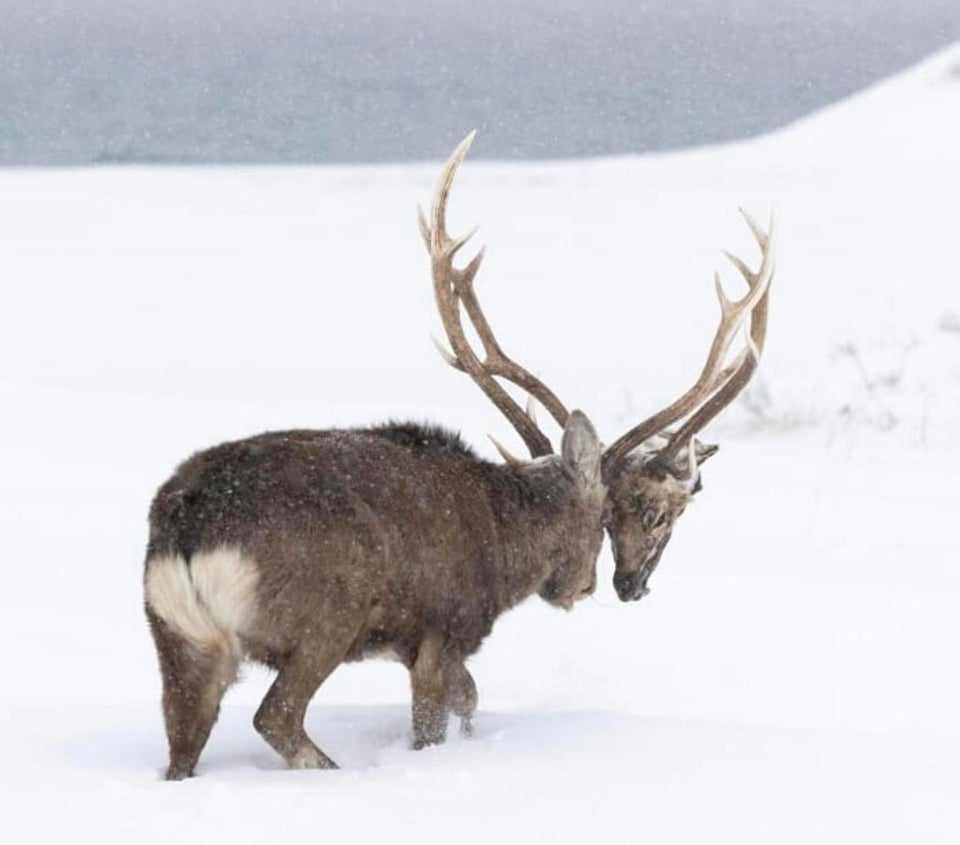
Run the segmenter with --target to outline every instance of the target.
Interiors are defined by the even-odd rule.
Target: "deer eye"
[[[662,526],[666,519],[666,515],[664,511],[659,511],[653,508],[649,508],[643,512],[642,519],[642,523],[645,530],[648,530]]]

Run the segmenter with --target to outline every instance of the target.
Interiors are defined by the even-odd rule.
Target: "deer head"
[[[736,398],[750,380],[757,367],[766,337],[769,291],[775,269],[772,216],[767,232],[741,210],[761,250],[761,267],[754,273],[740,258],[725,253],[750,288],[740,301],[727,298],[717,273],[714,280],[722,314],[703,368],[693,386],[672,403],[632,428],[603,451],[598,482],[586,495],[602,501],[602,508],[587,509],[591,514],[602,513],[602,524],[610,538],[615,561],[614,587],[621,601],[638,600],[649,592],[648,581],[661,557],[680,516],[701,487],[699,466],[716,452],[718,447],[701,443],[695,436]],[[430,222],[419,212],[421,234],[431,257],[436,303],[453,353],[434,341],[447,364],[471,377],[513,426],[526,445],[534,462],[553,453],[551,441],[538,426],[534,410],[537,401],[543,406],[566,433],[571,414],[545,384],[510,358],[500,346],[476,297],[474,282],[484,255],[483,248],[461,269],[453,267],[453,258],[475,232],[453,239],[446,232],[445,215],[450,189],[475,135],[471,133],[456,149],[443,169],[435,194]],[[484,360],[471,348],[463,328],[461,310],[466,311],[483,346]],[[512,383],[530,397],[524,411],[497,379]],[[742,350],[726,365],[732,346],[742,329],[745,337]],[[508,464],[523,464],[495,440],[494,444]]]

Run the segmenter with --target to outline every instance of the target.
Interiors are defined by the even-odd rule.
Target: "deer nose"
[[[618,596],[621,601],[635,601],[640,599],[647,595],[650,591],[646,584],[646,579],[640,576],[642,573],[637,572],[635,573],[622,573],[614,575],[614,586]]]
[[[629,573],[619,573],[614,576],[613,582],[615,590],[619,598],[623,601],[629,600],[631,594],[634,586],[635,576]]]

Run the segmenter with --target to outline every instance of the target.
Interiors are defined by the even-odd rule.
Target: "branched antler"
[[[534,400],[542,404],[561,427],[565,426],[569,411],[548,387],[505,353],[495,336],[476,295],[474,282],[485,252],[482,248],[462,269],[455,267],[452,260],[476,230],[456,239],[449,236],[446,229],[446,208],[453,181],[476,133],[471,133],[455,150],[441,172],[432,207],[430,222],[418,208],[420,230],[431,259],[435,298],[452,353],[434,338],[438,350],[449,365],[469,375],[508,419],[525,442],[533,458],[552,453],[551,443],[536,423]],[[693,386],[671,404],[628,431],[605,451],[603,459],[604,474],[609,475],[638,446],[656,435],[666,441],[654,458],[670,466],[684,446],[689,445],[693,456],[693,436],[730,403],[748,383],[757,366],[766,338],[769,289],[775,270],[773,242],[773,216],[767,233],[741,208],[742,213],[760,247],[762,256],[760,268],[754,273],[740,258],[730,253],[724,253],[746,281],[750,290],[737,302],[728,298],[716,273],[715,284],[722,314],[702,371]],[[483,346],[484,360],[480,359],[467,340],[462,321],[461,306],[466,312]],[[503,378],[526,391],[530,400],[525,412],[496,379]],[[731,364],[723,366],[734,340],[749,320],[749,327],[744,346]],[[495,445],[507,461],[517,461],[495,440]],[[686,419],[678,429],[670,431],[669,426]],[[691,480],[696,459],[691,458]]]
[[[551,443],[538,426],[531,410],[524,411],[497,381],[498,376],[519,386],[543,405],[562,428],[569,414],[563,404],[549,388],[505,353],[496,338],[476,296],[473,283],[484,256],[483,248],[462,270],[453,266],[454,257],[476,230],[456,239],[449,237],[446,228],[446,206],[454,178],[475,136],[472,131],[455,150],[441,172],[434,197],[429,225],[422,211],[418,209],[420,231],[431,258],[436,303],[453,354],[434,338],[434,342],[446,363],[470,376],[512,424],[527,445],[533,458],[552,453]],[[481,361],[468,342],[461,319],[461,302],[482,343],[486,360]],[[509,453],[496,443],[506,460]]]
[[[772,215],[768,234],[746,212],[740,209],[761,249],[762,259],[760,269],[755,273],[739,258],[729,253],[724,253],[744,277],[749,287],[748,293],[740,301],[731,301],[724,292],[719,276],[715,273],[715,285],[721,309],[721,319],[699,378],[690,389],[670,405],[634,427],[608,448],[604,454],[604,473],[608,474],[623,462],[633,449],[679,420],[693,414],[682,426],[670,435],[668,442],[657,454],[657,460],[669,465],[684,446],[692,443],[693,436],[731,402],[746,385],[756,368],[766,337],[768,293],[775,269],[773,244],[774,222]],[[724,367],[723,362],[734,339],[749,317],[751,324],[745,347],[730,366]]]

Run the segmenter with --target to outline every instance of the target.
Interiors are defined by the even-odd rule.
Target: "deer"
[[[590,419],[580,410],[569,411],[546,385],[502,350],[473,288],[484,250],[460,268],[453,261],[471,235],[453,239],[446,230],[449,191],[474,137],[472,132],[455,150],[441,171],[429,219],[419,210],[419,227],[429,255],[435,301],[450,349],[437,344],[448,364],[473,380],[515,429],[530,451],[530,460],[516,459],[494,439],[504,463],[486,461],[450,429],[422,423],[390,422],[363,428],[269,432],[208,448],[189,457],[159,489],[151,503],[143,583],[145,612],[158,657],[169,759],[166,780],[191,777],[220,711],[221,701],[245,660],[262,663],[277,673],[253,720],[255,729],[292,769],[337,768],[303,728],[308,705],[321,685],[341,663],[379,657],[400,661],[410,674],[413,748],[444,742],[451,713],[469,735],[479,697],[467,665],[502,614],[534,595],[565,611],[596,591],[598,558],[606,535],[613,544],[616,594],[626,602],[643,596],[678,516],[700,488],[699,465],[717,450],[693,436],[741,391],[757,366],[765,339],[768,290],[773,273],[772,224],[768,235],[745,214],[763,254],[759,272],[731,256],[750,288],[740,301],[727,300],[717,276],[722,317],[702,373],[690,391],[604,448]],[[536,405],[545,407],[562,431],[559,454],[537,422]],[[744,349],[725,367],[731,344],[749,320],[750,330]],[[465,311],[484,349],[482,360],[470,344],[462,320]],[[523,409],[502,382],[524,391],[531,400]]]

